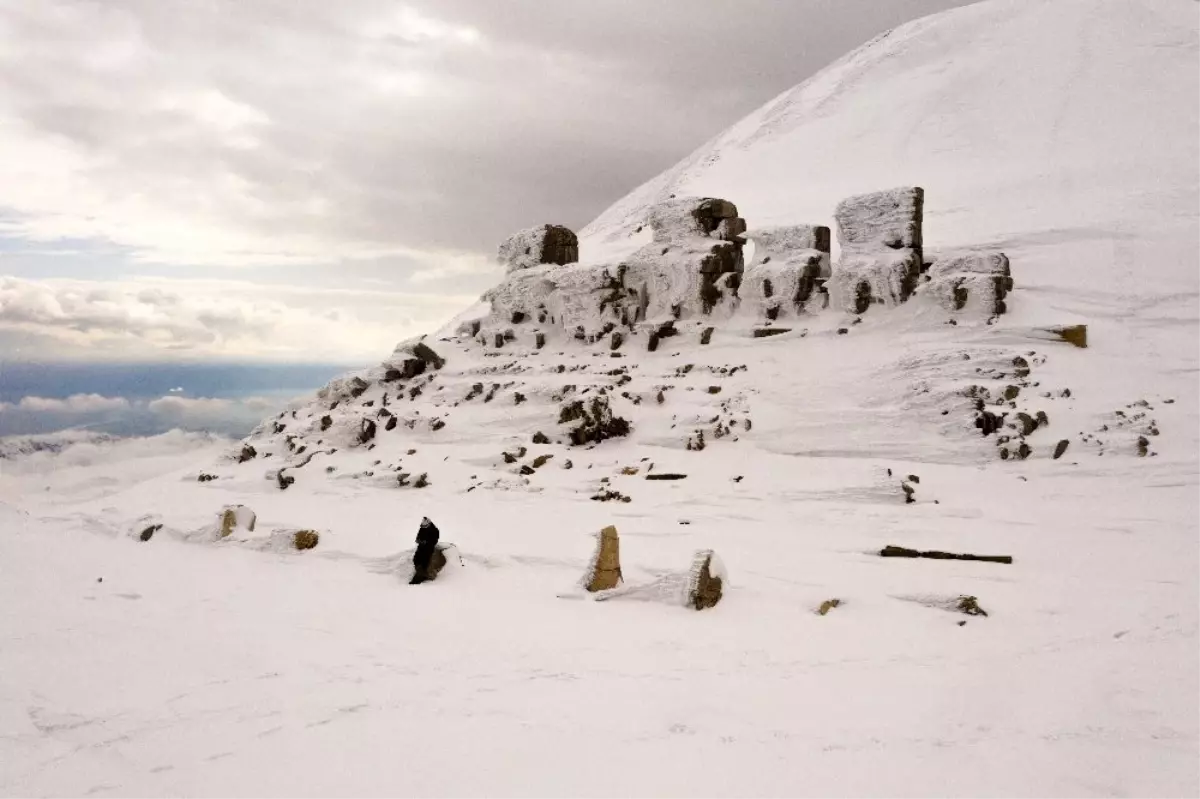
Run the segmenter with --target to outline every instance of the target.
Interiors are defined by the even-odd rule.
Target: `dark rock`
[[[758,328],[753,330],[752,335],[753,338],[764,338],[784,334],[790,332],[790,329],[780,328]]]
[[[920,558],[925,558],[941,560],[960,560],[992,562],[1006,564],[1010,564],[1014,561],[1011,556],[981,556],[969,554],[960,554],[938,551],[922,551],[889,545],[878,553],[883,557]]]
[[[358,437],[358,443],[363,445],[375,437],[377,428],[375,422],[369,419],[363,419],[361,423],[361,428]]]
[[[549,444],[550,442],[549,438],[545,434],[540,431],[536,431],[532,438],[532,443],[537,444]]]
[[[155,533],[162,529],[163,525],[161,524],[154,524],[143,529],[138,537],[141,542],[149,542]]]
[[[685,479],[687,478],[687,474],[667,473],[654,473],[645,475],[645,480],[658,481],[669,481]]]
[[[714,331],[714,327],[707,327],[702,330],[700,338],[700,345],[708,345],[711,341],[712,336]]]
[[[330,415],[323,415],[320,420],[320,431],[327,431],[332,424],[332,419]]]
[[[237,459],[237,463],[243,463],[249,461],[257,456],[257,451],[252,445],[244,444]]]
[[[720,386],[713,385],[707,388],[707,392],[714,395],[720,393],[722,389]]]
[[[977,598],[973,596],[960,596],[955,609],[968,615],[981,616],[987,617],[989,615],[977,604]]]
[[[1054,450],[1053,459],[1058,459],[1067,451],[1069,444],[1069,440],[1064,439],[1059,441]]]

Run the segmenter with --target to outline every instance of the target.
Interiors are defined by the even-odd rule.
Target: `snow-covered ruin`
[[[632,336],[644,335],[648,350],[680,320],[706,318],[763,325],[827,312],[861,315],[874,306],[894,307],[922,294],[951,314],[987,321],[1005,312],[1004,298],[1013,285],[1007,257],[1001,252],[967,250],[938,253],[926,260],[922,228],[925,191],[919,187],[903,187],[846,198],[834,209],[840,255],[832,260],[830,228],[815,223],[749,229],[733,201],[709,197],[674,197],[650,207],[637,234],[649,227],[649,241],[615,262],[580,262],[576,236],[561,225],[544,225],[519,232],[500,245],[499,256],[508,276],[485,296],[486,312],[463,321],[457,333],[473,336],[485,346],[501,347],[523,336],[543,347],[548,337],[565,336],[590,343],[605,339],[615,351]]]

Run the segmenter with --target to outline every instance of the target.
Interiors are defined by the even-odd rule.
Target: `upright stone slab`
[[[509,273],[546,264],[564,265],[578,262],[578,240],[576,234],[564,226],[548,224],[519,231],[500,245],[498,256],[500,261]]]
[[[865,312],[873,304],[894,305],[905,302],[913,292],[920,274],[923,254],[922,247],[923,188],[905,187],[847,198],[837,205],[835,213],[842,256],[833,271],[845,311],[858,314]]]
[[[694,557],[689,576],[687,602],[690,607],[700,610],[715,606],[723,597],[723,580],[725,576],[724,569],[712,550],[699,550]]]
[[[623,579],[620,563],[618,534],[615,526],[609,526],[602,529],[596,536],[596,547],[583,581],[584,588],[590,592],[608,590],[616,587]]]

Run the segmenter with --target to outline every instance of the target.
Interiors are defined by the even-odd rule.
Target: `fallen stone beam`
[[[889,545],[883,548],[879,554],[883,557],[923,558],[947,560],[979,561],[1009,564],[1013,564],[1013,558],[1009,556],[988,556],[969,554],[962,554],[937,551],[922,551]]]

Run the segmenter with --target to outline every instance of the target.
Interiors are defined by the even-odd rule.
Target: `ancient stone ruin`
[[[746,270],[740,294],[744,301],[757,303],[765,320],[772,321],[784,317],[822,310],[828,306],[829,295],[825,285],[831,275],[830,256],[830,231],[828,227],[811,225],[797,225],[756,229],[749,234],[756,246],[754,261]]]
[[[689,574],[687,594],[687,604],[697,610],[713,607],[720,601],[723,595],[723,579],[725,575],[723,567],[717,559],[712,550],[700,550],[695,554]]]
[[[929,285],[927,291],[950,311],[973,310],[977,316],[989,317],[1001,315],[1006,311],[1005,296],[1014,288],[1008,258],[1001,252],[949,251],[935,255],[925,268],[925,279]]]
[[[840,291],[843,309],[849,313],[862,314],[874,303],[893,305],[905,302],[916,288],[923,261],[922,243],[923,188],[906,187],[846,198],[836,206],[835,213],[841,254],[834,272]]]
[[[565,265],[578,262],[578,241],[575,233],[566,227],[558,225],[547,224],[518,232],[501,244],[498,255],[500,261],[509,273],[519,270],[547,264]]]
[[[614,589],[623,579],[620,563],[619,542],[617,531],[614,526],[607,526],[596,534],[596,546],[581,584],[589,593]]]
[[[831,264],[831,229],[810,223],[749,230],[732,202],[718,197],[673,197],[649,208],[639,234],[648,227],[649,242],[616,263],[578,263],[578,241],[571,231],[552,224],[519,232],[501,246],[501,259],[509,268],[508,278],[485,295],[492,313],[463,323],[458,332],[486,346],[501,348],[517,340],[542,349],[553,331],[587,344],[601,343],[616,354],[636,336],[644,336],[645,350],[656,351],[662,338],[676,331],[675,322],[713,315],[734,316],[744,304],[764,327],[755,332],[763,338],[789,329],[769,326],[777,320],[822,312],[835,302],[838,309],[858,316],[874,305],[894,306],[908,301],[920,289],[951,313],[990,319],[1006,311],[1005,298],[1014,287],[1007,257],[999,252],[960,250],[935,253],[927,262],[923,236],[924,191],[919,187],[903,187],[845,198],[834,210],[841,255]],[[753,262],[746,264],[744,250],[749,240],[754,242]]]

